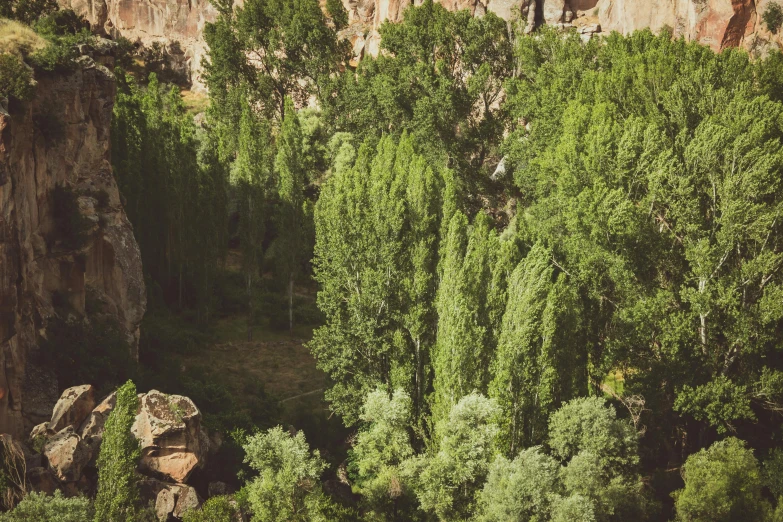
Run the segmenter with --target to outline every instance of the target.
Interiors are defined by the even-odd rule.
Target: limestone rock
[[[157,495],[155,502],[155,511],[157,518],[160,522],[167,522],[173,513],[176,506],[176,493],[170,488],[163,488]]]
[[[48,461],[50,469],[58,480],[62,482],[76,482],[81,478],[83,469],[90,460],[91,455],[88,448],[81,444],[81,439],[70,425],[48,439],[44,448],[44,454]]]
[[[140,409],[132,428],[132,433],[140,442],[142,454],[139,466],[144,473],[161,475],[175,482],[183,483],[206,456],[208,448],[202,448],[201,415],[197,407],[189,398],[176,395],[167,395],[153,389],[148,393],[141,396]]]
[[[63,392],[53,411],[52,417],[48,428],[54,432],[58,432],[69,426],[78,428],[85,419],[92,411],[95,406],[95,388],[91,385],[84,385],[68,388]]]
[[[53,406],[58,398],[55,379],[27,361],[36,351],[41,336],[46,334],[47,320],[54,314],[53,295],[59,295],[66,299],[77,314],[84,315],[86,294],[89,289],[112,306],[105,313],[115,318],[132,346],[137,347],[140,322],[147,307],[140,253],[130,224],[122,207],[110,163],[110,127],[116,89],[114,78],[107,68],[96,62],[67,73],[40,75],[33,99],[0,112],[0,369],[0,432],[10,433],[18,438],[27,435],[32,427],[51,418]],[[54,227],[53,192],[57,184],[71,187],[80,197],[99,190],[107,193],[108,205],[96,210],[101,224],[94,227],[81,248],[66,252],[49,238]],[[58,140],[51,140],[36,130],[35,122],[54,105],[63,130]]]

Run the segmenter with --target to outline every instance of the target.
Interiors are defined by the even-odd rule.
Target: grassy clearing
[[[36,33],[29,27],[19,22],[5,19],[0,19],[0,53],[7,53],[16,55],[22,57],[43,49],[48,45],[47,41]]]
[[[624,374],[618,370],[609,373],[605,378],[602,387],[607,395],[612,396],[618,396],[622,397],[624,394]]]
[[[209,99],[206,94],[192,91],[184,88],[181,92],[182,98],[188,113],[194,115],[205,112],[209,104]]]

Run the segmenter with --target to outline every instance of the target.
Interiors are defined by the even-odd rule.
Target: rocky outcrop
[[[154,504],[159,520],[166,521],[173,517],[179,519],[186,511],[200,506],[201,500],[194,488],[185,483],[195,469],[204,465],[210,448],[210,440],[201,425],[201,415],[195,404],[187,397],[166,394],[153,390],[148,393],[139,395],[140,404],[131,432],[140,442],[141,456],[138,470],[144,477],[141,482],[141,490],[145,500]],[[30,434],[30,445],[41,454],[29,459],[27,481],[34,490],[50,492],[59,489],[69,494],[88,493],[95,490],[96,463],[102,441],[105,422],[116,403],[116,394],[112,393],[91,410],[86,407],[90,403],[94,387],[86,385],[70,388],[64,392],[54,408],[51,420],[35,427]]]
[[[84,318],[89,294],[94,314],[111,317],[119,326],[134,350],[138,343],[139,326],[146,308],[146,301],[140,254],[131,226],[123,210],[110,162],[110,125],[116,87],[112,73],[101,62],[111,65],[111,45],[92,52],[94,57],[82,56],[73,72],[39,75],[34,98],[27,102],[0,103],[0,431],[19,437],[47,416],[57,398],[56,384],[51,377],[30,363],[39,343],[46,335],[46,327],[57,306],[65,306],[71,315]],[[64,225],[62,216],[56,214],[55,187],[60,187],[74,198],[87,229],[80,231],[78,244],[67,244],[57,235]]]
[[[778,0],[434,0],[450,10],[468,9],[475,17],[491,12],[510,22],[520,21],[527,31],[543,23],[568,27],[572,25],[586,38],[595,33],[616,31],[626,34],[638,29],[649,28],[656,32],[665,26],[672,29],[675,35],[698,41],[717,50],[740,46],[754,50],[776,47],[780,43],[778,35],[772,35],[761,26],[760,17],[767,5]],[[157,43],[176,69],[187,77],[195,90],[204,90],[201,78],[201,61],[208,51],[201,35],[205,23],[216,20],[217,12],[208,0],[58,0],[61,6],[72,8],[91,22],[94,29],[116,36],[120,35],[149,47]],[[407,6],[421,4],[422,0],[342,0],[352,26],[343,30],[342,35],[352,43],[354,66],[363,55],[377,56],[380,49],[380,36],[378,30],[384,21],[400,22]],[[578,19],[587,17],[586,21],[575,23]]]
[[[204,459],[209,449],[209,440],[202,431],[200,422],[201,414],[193,402],[187,397],[176,395],[169,395],[153,390],[141,397],[141,406],[132,429],[133,434],[140,442],[142,450],[140,469],[150,475],[161,476],[178,483],[184,483],[191,473]]]
[[[157,43],[161,52],[165,54],[175,71],[182,74],[193,86],[194,90],[202,90],[203,86],[200,75],[202,58],[206,55],[207,47],[202,37],[203,28],[206,22],[215,20],[217,12],[209,0],[57,0],[61,7],[72,9],[89,21],[94,31],[115,37],[122,36],[151,49]]]

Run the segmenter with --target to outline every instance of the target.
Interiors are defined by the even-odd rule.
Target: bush
[[[45,16],[57,10],[58,6],[56,0],[2,0],[0,8],[0,16],[15,19],[30,25],[43,16]]]
[[[34,53],[30,57],[30,62],[36,67],[47,72],[67,72],[76,69],[76,59],[78,55],[76,47],[81,44],[94,44],[95,38],[90,31],[86,29],[82,30],[74,34],[57,35],[49,34],[44,35],[50,44],[44,48]]]
[[[197,510],[192,510],[185,513],[183,518],[183,522],[231,522],[237,518],[237,508],[231,505],[230,497],[224,496],[219,496],[208,499],[201,508]]]
[[[48,36],[57,36],[74,35],[89,27],[89,23],[70,9],[56,11],[41,18],[32,26],[38,34]]]
[[[83,497],[64,498],[60,491],[55,491],[54,496],[49,496],[44,493],[31,493],[18,504],[14,510],[0,515],[0,522],[84,522],[91,519],[94,514],[89,500]]]
[[[762,18],[768,30],[773,33],[777,33],[783,23],[783,8],[777,3],[774,2],[769,4],[762,16]]]
[[[0,54],[0,97],[13,97],[19,100],[26,100],[32,97],[34,91],[31,72],[18,57],[10,54]]]
[[[341,0],[327,0],[326,5],[327,10],[333,21],[336,29],[338,31],[348,25],[348,14],[343,5]]]
[[[731,437],[713,444],[710,448],[689,456],[682,470],[685,487],[674,493],[678,520],[693,522],[738,522],[763,520],[768,507],[762,497],[762,481],[758,464],[751,450],[745,447],[744,441]]]

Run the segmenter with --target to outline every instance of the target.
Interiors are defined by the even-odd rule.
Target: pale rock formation
[[[91,413],[95,406],[95,388],[91,385],[83,385],[69,388],[64,391],[54,408],[51,421],[49,422],[48,429],[57,432],[69,426],[74,428],[78,428],[87,416]]]
[[[81,444],[81,438],[75,431],[73,427],[68,426],[48,439],[44,448],[44,454],[49,464],[49,468],[60,482],[65,483],[75,482],[82,478],[82,472],[84,468],[91,459],[89,448]]]
[[[132,428],[132,433],[140,442],[142,450],[140,469],[149,475],[159,475],[178,483],[184,483],[191,473],[205,457],[209,448],[209,439],[202,434],[200,421],[201,415],[194,403],[187,397],[176,395],[167,395],[153,389],[147,394],[140,396],[141,401],[140,410]]]
[[[94,51],[95,59],[83,55],[77,69],[71,73],[40,75],[33,100],[24,103],[0,104],[0,369],[0,431],[20,437],[48,417],[57,398],[56,384],[52,377],[28,362],[36,352],[39,341],[46,335],[46,323],[54,314],[53,297],[64,299],[75,312],[84,316],[86,295],[88,291],[102,304],[99,313],[115,318],[134,350],[138,342],[139,326],[146,307],[146,297],[139,249],[122,206],[110,162],[110,122],[116,87],[110,70],[95,60],[111,64],[111,56],[97,56],[112,46]],[[81,248],[70,250],[63,247],[54,236],[53,193],[56,185],[68,186],[77,194],[80,210],[93,224]],[[95,193],[105,193],[105,204],[98,205]],[[59,129],[53,137],[42,125]]]

